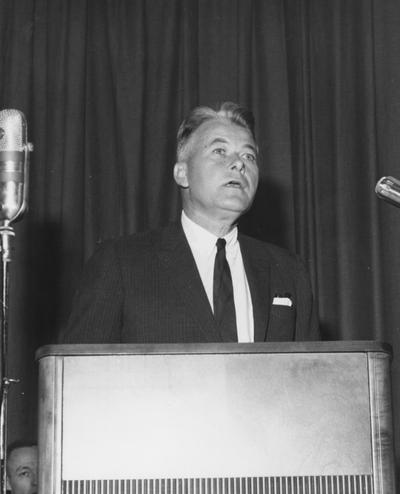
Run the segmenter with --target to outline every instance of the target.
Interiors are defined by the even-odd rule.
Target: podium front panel
[[[364,350],[320,343],[309,346],[305,344],[203,345],[161,345],[53,347],[39,358],[40,382],[40,493],[74,493],[197,494],[318,493],[385,493],[388,485],[393,486],[393,467],[389,367],[390,355],[380,348]]]

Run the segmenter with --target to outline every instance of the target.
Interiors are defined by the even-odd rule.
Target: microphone
[[[33,145],[27,142],[27,125],[25,117],[23,113],[17,110],[11,109],[0,110],[0,225],[6,226],[17,219],[20,219],[23,213],[27,209],[28,191],[28,178],[29,152],[33,150]]]
[[[390,176],[383,177],[376,183],[375,191],[378,197],[387,201],[395,206],[400,207],[400,180],[397,179]]]

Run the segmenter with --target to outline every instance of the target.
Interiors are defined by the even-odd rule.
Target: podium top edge
[[[47,345],[39,348],[35,355],[36,360],[51,356],[130,355],[153,354],[157,355],[170,354],[231,354],[254,353],[342,353],[355,352],[359,353],[372,352],[382,352],[392,356],[393,352],[390,344],[378,341],[352,340],[344,341],[318,341],[296,342],[218,343],[197,343],[181,344],[171,343],[149,344],[72,344]]]

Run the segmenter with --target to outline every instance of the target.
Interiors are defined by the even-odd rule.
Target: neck
[[[201,214],[188,210],[184,207],[184,211],[187,217],[200,226],[211,233],[218,237],[223,237],[233,229],[236,225],[236,217],[224,220],[222,219],[218,219],[210,218]]]

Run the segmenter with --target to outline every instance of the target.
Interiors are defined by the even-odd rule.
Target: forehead
[[[15,469],[19,467],[24,465],[31,466],[37,464],[37,448],[34,446],[30,447],[23,447],[13,450],[9,456],[8,463],[9,468]]]
[[[202,123],[193,133],[191,137],[192,142],[197,142],[204,146],[208,146],[215,140],[225,141],[228,143],[234,143],[242,146],[257,147],[251,134],[247,129],[224,118],[216,118]]]

